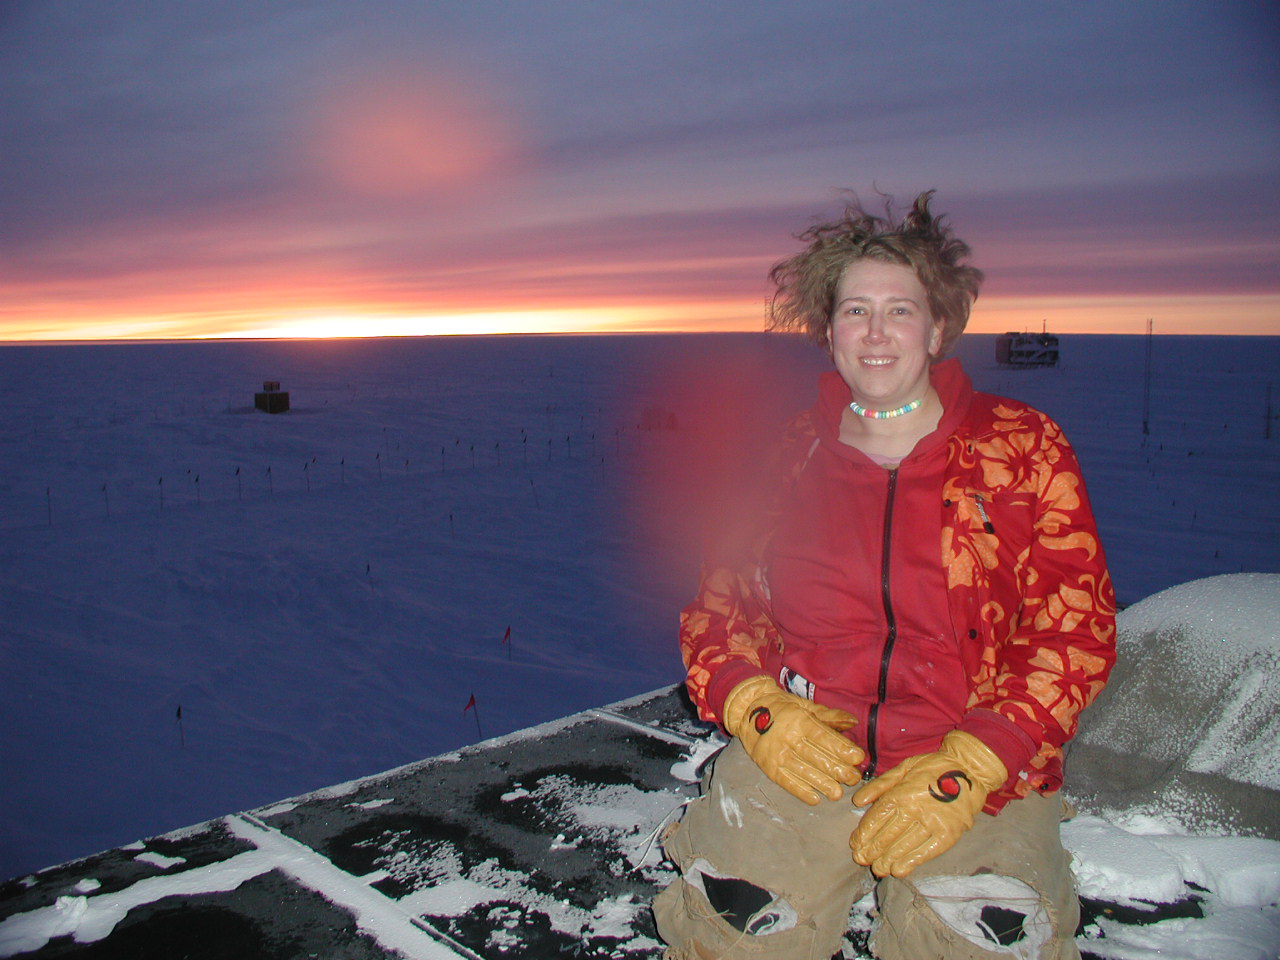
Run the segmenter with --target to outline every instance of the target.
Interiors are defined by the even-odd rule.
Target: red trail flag
[[[467,711],[472,711],[476,722],[477,732],[479,739],[484,739],[479,716],[479,712],[477,702],[474,693],[472,693],[463,711],[464,716]]]

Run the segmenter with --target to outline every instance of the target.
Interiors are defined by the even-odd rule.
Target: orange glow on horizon
[[[578,334],[664,332],[759,332],[765,328],[765,307],[759,300],[646,303],[638,306],[607,303],[559,307],[549,304],[504,309],[499,305],[426,311],[385,304],[283,309],[270,297],[260,310],[246,311],[224,306],[215,299],[204,308],[172,313],[147,302],[132,310],[120,305],[77,304],[58,310],[0,310],[0,342],[165,339],[296,339],[557,333]],[[976,306],[968,331],[978,333],[1049,330],[1061,334],[1143,334],[1149,317],[1159,334],[1280,335],[1280,295],[1201,297],[982,298]],[[47,319],[55,311],[61,319]]]
[[[242,330],[229,334],[210,334],[201,338],[295,338],[316,339],[360,336],[365,337],[520,334],[536,333],[687,332],[692,329],[740,329],[722,325],[714,315],[691,321],[672,320],[672,311],[667,308],[603,308],[541,309],[514,311],[485,311],[431,315],[354,315],[347,313],[287,319],[269,326]],[[685,307],[677,316],[689,317],[694,312]]]
[[[353,307],[247,313],[213,310],[184,313],[144,314],[121,311],[84,312],[79,318],[53,322],[0,315],[0,342],[181,339],[311,339],[418,336],[560,333],[723,332],[760,331],[763,327],[763,309],[756,304],[754,317],[747,315],[751,305],[734,302],[619,306],[607,304],[570,308],[484,309],[426,312]]]

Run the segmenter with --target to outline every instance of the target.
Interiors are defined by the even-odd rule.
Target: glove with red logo
[[[951,848],[975,821],[990,791],[998,789],[1008,779],[1005,764],[978,738],[961,731],[948,732],[937,752],[913,756],[860,788],[853,796],[855,806],[872,805],[849,839],[854,859],[880,876],[905,877],[918,866]]]
[[[726,730],[738,738],[749,755],[771,780],[808,804],[817,805],[824,796],[834,801],[842,797],[842,784],[853,785],[861,781],[859,766],[865,758],[864,752],[840,732],[855,727],[857,720],[846,712],[819,704],[785,691],[768,676],[757,676],[744,681],[733,688],[726,699],[722,718]]]

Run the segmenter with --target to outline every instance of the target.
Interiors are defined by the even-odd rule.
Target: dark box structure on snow
[[[280,383],[276,381],[264,381],[262,391],[255,393],[255,408],[271,414],[287,412],[290,405],[289,392],[280,390]]]

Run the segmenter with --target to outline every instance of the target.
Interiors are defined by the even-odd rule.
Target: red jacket
[[[1078,713],[1098,695],[1114,662],[1115,598],[1077,461],[1058,425],[1026,404],[974,392],[958,361],[937,364],[930,375],[945,408],[942,420],[895,470],[887,470],[838,440],[840,415],[850,399],[849,389],[834,371],[821,378],[819,403],[790,425],[780,451],[781,487],[752,560],[741,569],[707,569],[697,598],[681,615],[681,644],[691,694],[704,719],[718,720],[728,691],[748,677],[766,673],[796,692],[853,713],[860,723],[848,734],[867,750],[871,773],[881,772],[910,756],[934,750],[947,730],[962,729],[978,737],[999,756],[1012,776],[987,802],[990,813],[1032,789],[1049,793],[1062,783],[1062,748],[1075,732]]]

